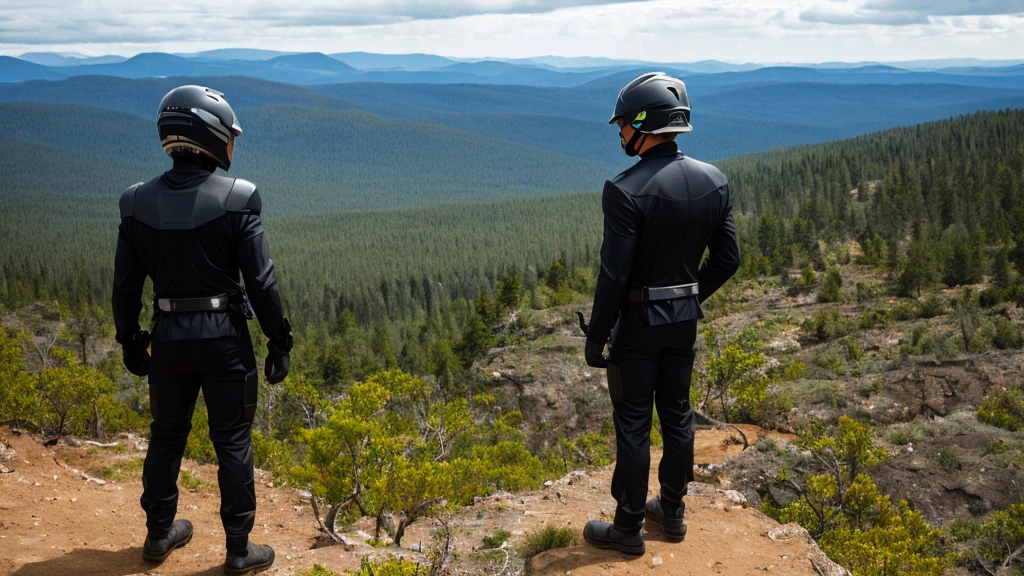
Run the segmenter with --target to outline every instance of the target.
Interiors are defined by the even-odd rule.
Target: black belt
[[[166,313],[184,313],[207,312],[229,312],[229,296],[225,294],[215,296],[199,298],[157,298],[156,303],[159,310]]]
[[[244,291],[240,290],[232,293],[198,298],[154,298],[155,308],[164,313],[188,313],[209,312],[238,313],[250,319],[254,316]]]
[[[687,297],[697,296],[699,294],[697,282],[690,284],[662,287],[645,287],[639,290],[634,290],[630,292],[630,302],[636,302],[667,301]]]

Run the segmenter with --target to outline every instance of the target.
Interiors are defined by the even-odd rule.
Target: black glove
[[[604,349],[604,343],[591,339],[587,339],[585,347],[585,358],[587,365],[596,368],[607,368],[608,362],[603,353]]]
[[[121,339],[123,362],[127,370],[131,373],[137,376],[144,376],[148,375],[150,366],[150,356],[148,350],[150,343],[150,333],[145,330],[140,330],[126,338]]]
[[[265,361],[265,373],[267,381],[272,384],[276,384],[282,381],[287,377],[290,367],[290,361],[289,354],[293,344],[290,324],[286,318],[284,322],[287,333],[287,337],[280,340],[273,340],[268,343],[268,354]]]

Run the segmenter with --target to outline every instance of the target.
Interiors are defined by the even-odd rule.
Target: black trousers
[[[693,477],[694,445],[693,424],[694,414],[688,401],[694,357],[693,349],[697,334],[697,321],[652,327],[639,326],[625,317],[613,334],[610,352],[609,388],[612,398],[617,450],[611,492],[617,503],[614,525],[626,532],[631,533],[641,529],[648,489],[650,464],[650,434],[652,423],[652,411],[656,405],[665,448],[659,467],[660,492],[663,505],[670,509],[679,507]]]
[[[177,480],[198,394],[202,390],[209,416],[209,436],[215,448],[219,465],[218,480],[221,496],[221,514],[228,551],[244,551],[254,522],[256,505],[251,436],[252,423],[256,407],[258,380],[252,346],[247,333],[240,337],[215,339],[154,342],[149,379],[152,415],[151,436],[143,472],[144,489],[140,504],[146,513],[149,535],[158,538],[166,535],[175,519],[178,497]]]

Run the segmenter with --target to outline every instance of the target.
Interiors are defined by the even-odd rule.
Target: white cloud
[[[460,57],[521,57],[554,54],[568,56],[601,56],[673,62],[715,59],[739,62],[904,60],[925,58],[966,57],[1011,59],[1024,57],[1024,15],[1018,13],[1024,0],[685,0],[657,0],[617,3],[613,0],[450,0],[444,3],[424,0],[367,0],[359,2],[276,0],[178,0],[168,5],[122,0],[4,0],[0,5],[0,53],[16,55],[22,52],[46,50],[92,54],[116,53],[126,55],[147,51],[189,52],[222,47],[247,47],[299,51],[425,52]]]

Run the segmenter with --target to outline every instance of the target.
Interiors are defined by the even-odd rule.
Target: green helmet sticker
[[[639,128],[645,119],[647,115],[646,111],[640,111],[636,116],[632,124],[633,128]]]

